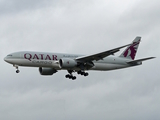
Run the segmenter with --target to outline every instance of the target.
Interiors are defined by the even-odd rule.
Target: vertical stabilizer
[[[131,45],[127,48],[125,50],[120,56],[120,57],[124,57],[125,58],[134,60],[139,46],[141,39],[141,37],[136,37],[133,41]]]

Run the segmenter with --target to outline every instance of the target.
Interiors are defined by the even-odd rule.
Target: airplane
[[[12,53],[8,55],[3,60],[13,65],[16,69],[16,73],[19,73],[19,66],[32,67],[39,67],[39,71],[41,75],[51,75],[55,74],[59,70],[68,70],[68,74],[64,77],[74,80],[76,79],[76,76],[73,76],[73,72],[78,72],[76,73],[84,76],[88,76],[89,75],[87,71],[91,70],[104,71],[113,70],[131,67],[135,66],[142,65],[142,61],[143,61],[155,58],[156,57],[151,57],[135,60],[134,61],[141,39],[139,36],[135,38],[131,44],[129,44],[119,47],[109,50],[100,53],[89,55],[79,55],[73,54],[57,53],[37,52],[27,51],[23,51]],[[124,47],[127,47],[122,53],[120,56],[114,56],[114,54]]]

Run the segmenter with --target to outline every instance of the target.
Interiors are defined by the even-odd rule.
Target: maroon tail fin
[[[127,48],[125,50],[120,56],[120,57],[124,57],[125,58],[134,60],[139,46],[141,39],[141,37],[136,37],[130,46]]]

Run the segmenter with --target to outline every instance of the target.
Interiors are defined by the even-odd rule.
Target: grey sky
[[[133,0],[129,1],[125,0],[117,1],[119,0],[98,0],[78,1],[72,0],[68,1],[62,0],[46,0],[48,1],[36,0],[33,1],[29,0],[25,1],[19,0],[0,0],[0,54],[1,75],[0,78],[0,119],[11,120],[26,120],[30,119],[35,120],[41,120],[45,119],[50,120],[76,120],[107,120],[105,119],[114,120],[141,120],[143,119],[148,120],[152,119],[156,120],[160,119],[159,113],[160,109],[159,101],[160,101],[160,81],[159,70],[160,72],[159,53],[160,49],[159,44],[160,34],[159,36],[160,20],[160,2],[156,0],[148,1],[150,0]],[[92,54],[130,43],[136,36],[142,36],[142,40],[136,58],[140,58],[154,56],[158,58],[150,61],[144,62],[142,66],[121,70],[106,72],[99,72],[91,71],[89,77],[81,77],[80,75],[76,81],[72,81],[64,78],[66,71],[60,71],[52,76],[50,77],[41,76],[38,71],[38,68],[30,68],[20,67],[20,74],[15,74],[15,68],[3,61],[3,58],[10,53],[23,50],[32,51],[55,52],[86,54]],[[119,55],[122,51],[116,54]]]

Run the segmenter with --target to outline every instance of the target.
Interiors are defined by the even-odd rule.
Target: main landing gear
[[[16,69],[16,73],[19,73],[21,71],[18,69],[18,65],[13,65]]]
[[[70,79],[75,80],[76,78],[77,77],[69,74],[68,73],[65,77]]]
[[[90,75],[86,72],[82,71],[78,71],[77,74],[81,74],[82,75],[87,76]]]
[[[70,79],[75,80],[76,78],[76,76],[73,76],[72,72],[73,74],[73,70],[68,70],[69,75],[68,73],[65,77]]]
[[[71,70],[68,70],[69,75],[68,73],[65,77],[70,79],[75,80],[76,78],[76,77],[75,75],[74,77],[72,73],[76,71]],[[88,76],[89,74],[88,73],[81,70],[79,71],[77,71],[78,72],[76,73],[84,76]]]

